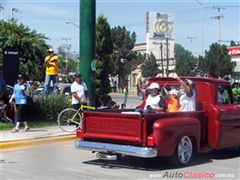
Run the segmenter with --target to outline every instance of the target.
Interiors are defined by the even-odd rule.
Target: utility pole
[[[160,52],[161,62],[162,66],[161,64],[162,68],[162,77],[164,77],[164,73],[163,60],[163,45],[161,41],[159,48],[160,46]]]
[[[218,20],[218,41],[216,42],[220,43],[221,39],[221,35],[220,30],[221,26],[220,28],[220,20],[224,18],[224,16],[220,15],[221,8],[222,9],[226,9],[226,7],[214,6],[213,9],[217,9],[218,13],[218,15],[213,17],[211,17],[211,19],[215,19]]]
[[[193,39],[197,39],[197,37],[189,37],[189,36],[186,38],[190,40],[191,50],[192,53],[192,41]]]
[[[204,7],[204,3],[199,1],[200,0],[196,0],[201,6],[201,54],[203,58],[203,47],[204,35],[203,31],[204,33],[203,20],[203,14],[204,10],[203,12]]]
[[[169,39],[170,38],[166,37],[166,62],[167,60],[166,67],[166,77],[170,76],[169,75],[169,46],[168,41],[169,43]]]
[[[65,67],[66,79],[68,83],[68,69],[67,71],[68,67],[68,58],[67,54],[68,48],[68,40],[70,40],[70,38],[63,37],[62,40],[66,41],[65,42],[65,61],[66,65]]]
[[[91,103],[90,103],[93,107],[95,104],[95,89],[96,66],[95,47],[96,40],[95,42],[96,30],[96,0],[80,0],[80,52],[80,57],[81,61],[80,68],[80,73],[81,71],[83,81],[85,82],[88,88],[89,98]]]

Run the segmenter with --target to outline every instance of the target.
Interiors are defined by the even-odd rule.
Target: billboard
[[[16,82],[16,78],[19,72],[19,52],[17,50],[9,48],[10,49],[5,49],[3,52],[3,77],[7,84],[12,85]]]
[[[164,39],[166,38],[173,39],[174,21],[174,14],[161,13],[153,12],[147,12],[147,30],[146,30],[148,34],[150,39]]]
[[[147,22],[146,31],[146,50],[147,54],[153,53],[156,58],[159,59],[174,59],[174,44],[175,44],[173,32],[174,30],[174,14],[164,13],[151,12],[147,12],[147,16],[146,18]],[[167,46],[168,43],[168,48]]]
[[[234,46],[236,47],[229,47],[227,48],[228,52],[228,54],[232,57],[238,57],[239,56],[240,58],[240,47],[238,46]]]

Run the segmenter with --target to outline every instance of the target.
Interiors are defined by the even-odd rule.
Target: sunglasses
[[[158,92],[160,90],[156,88],[154,89],[150,89],[150,93],[154,92]]]

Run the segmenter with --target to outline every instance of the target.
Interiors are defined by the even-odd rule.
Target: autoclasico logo
[[[205,179],[222,178],[224,179],[229,178],[234,178],[235,176],[235,174],[231,173],[223,173],[205,172],[203,171],[199,172],[195,171],[191,171],[177,172],[179,171],[171,172],[167,171],[162,174],[149,174],[150,178],[160,178],[177,179]]]
[[[7,54],[10,55],[18,55],[18,51],[4,51],[4,54],[7,55]]]

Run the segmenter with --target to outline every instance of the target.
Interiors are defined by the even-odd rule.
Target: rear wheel
[[[193,153],[193,144],[191,138],[187,136],[183,136],[178,143],[178,144],[175,151],[174,155],[171,157],[170,158],[171,162],[175,165],[179,166],[183,166],[187,165],[191,161]]]
[[[76,112],[78,111],[72,108],[68,108],[61,111],[61,112],[58,116],[58,124],[61,129],[66,132],[73,132],[78,128],[82,128],[82,119],[80,114]]]

